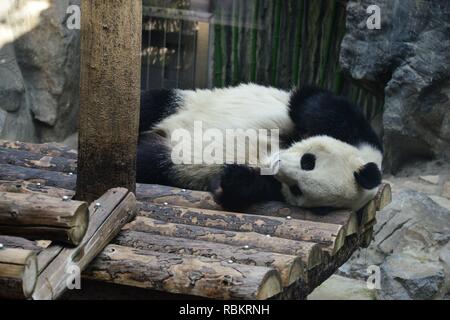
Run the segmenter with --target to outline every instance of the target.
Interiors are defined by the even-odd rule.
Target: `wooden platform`
[[[316,215],[308,211],[281,203],[265,203],[252,208],[246,213],[223,212],[208,193],[154,185],[138,185],[137,193],[140,209],[136,219],[125,226],[120,233],[90,265],[83,275],[86,279],[171,293],[217,299],[304,299],[308,294],[336,271],[358,247],[366,247],[371,241],[376,212],[391,202],[390,185],[383,185],[375,199],[359,212],[339,211],[324,215]],[[0,141],[0,192],[27,193],[36,193],[54,197],[72,196],[76,179],[76,152],[66,147],[54,144],[40,145]],[[38,253],[44,252],[40,242],[0,236],[0,241],[5,247],[22,248]]]

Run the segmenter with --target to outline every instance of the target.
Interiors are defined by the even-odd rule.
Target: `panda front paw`
[[[255,202],[255,197],[257,197],[255,187],[257,187],[257,183],[260,176],[258,170],[249,167],[237,165],[227,165],[222,173],[222,174],[212,179],[210,186],[210,190],[214,196],[214,200],[224,208],[224,209],[232,211],[241,211]]]

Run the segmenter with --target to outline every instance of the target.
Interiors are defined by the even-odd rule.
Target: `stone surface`
[[[347,7],[347,32],[343,40],[340,60],[342,68],[346,72],[361,85],[367,88],[385,100],[384,120],[385,167],[387,171],[396,172],[406,163],[418,158],[442,157],[450,160],[450,49],[450,2],[446,0],[420,1],[411,0],[350,0]],[[381,30],[369,30],[366,25],[369,14],[365,11],[369,5],[378,5],[381,10]]]
[[[31,2],[23,0],[7,1],[0,15],[0,82],[0,107],[3,111],[0,116],[0,137],[6,139],[41,142],[54,141],[62,141],[77,130],[79,74],[79,30],[69,30],[66,25],[67,13],[67,8],[73,4],[79,5],[80,0],[39,0]]]
[[[435,175],[433,176],[420,176],[419,179],[428,183],[435,185],[439,184],[440,177]]]
[[[378,214],[374,240],[368,248],[355,253],[349,261],[340,268],[339,273],[360,280],[366,280],[368,276],[367,271],[368,266],[375,265],[380,267],[381,273],[381,288],[378,292],[378,299],[442,299],[450,292],[449,246],[450,240],[450,209],[442,202],[443,206],[426,195],[418,191],[407,189],[394,191],[393,202]],[[438,196],[439,200],[444,199]]]
[[[331,277],[320,286],[313,291],[308,297],[308,300],[375,300],[376,296],[376,292],[367,288],[366,282],[336,275],[334,275]]]
[[[450,199],[450,181],[445,183],[444,183],[442,192],[442,196],[448,199]]]

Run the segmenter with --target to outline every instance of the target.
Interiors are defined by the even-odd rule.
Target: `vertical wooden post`
[[[98,198],[110,188],[123,187],[135,193],[136,169],[136,151],[139,121],[140,99],[140,85],[142,14],[142,2],[134,0],[81,0],[82,17],[81,38],[81,75],[78,171],[77,192],[76,199],[92,201]]]

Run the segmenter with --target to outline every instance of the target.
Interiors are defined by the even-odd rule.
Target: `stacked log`
[[[90,266],[85,275],[88,278],[121,284],[130,285],[137,287],[155,289],[175,293],[196,295],[216,299],[267,299],[281,292],[282,287],[279,275],[274,269],[265,267],[240,264],[218,259],[199,257],[142,250],[116,245],[110,245],[96,259],[94,263]]]
[[[71,283],[73,276],[77,277],[77,272],[84,271],[91,262],[108,244],[118,233],[125,223],[129,222],[134,216],[136,212],[136,203],[134,194],[128,192],[128,190],[121,188],[116,188],[108,191],[100,198],[91,204],[89,208],[90,216],[90,222],[83,241],[76,248],[69,248],[54,244],[42,250],[38,256],[38,269],[39,275],[37,279],[36,288],[31,296],[35,300],[43,300],[58,299],[68,288],[68,283]]]
[[[137,193],[140,209],[136,218],[125,226],[117,237],[89,266],[84,277],[105,282],[182,294],[223,299],[298,298],[302,298],[332,274],[360,246],[369,245],[372,236],[376,213],[390,202],[391,192],[389,185],[382,185],[376,198],[358,212],[342,210],[323,215],[279,202],[262,203],[243,212],[226,212],[214,202],[209,193],[163,186],[142,184],[137,186]],[[17,166],[3,163],[0,159],[0,180],[0,191],[23,196],[43,195],[60,201],[63,196],[73,197],[76,176],[74,172],[66,173],[51,170],[55,167],[38,168],[17,160]],[[55,151],[55,146],[48,148],[14,144],[16,150],[39,153],[39,157],[45,156],[49,149],[54,157],[59,157],[58,163],[64,167],[64,161],[71,159]],[[38,271],[42,272],[49,267],[45,265],[63,252],[57,246],[50,246],[38,255]],[[36,298],[52,296],[48,292],[41,296],[36,293]]]
[[[0,299],[25,299],[30,297],[33,292],[36,285],[38,268],[37,267],[37,261],[35,252],[29,250],[5,248],[0,248]]]
[[[188,242],[184,239],[164,236],[148,233],[133,231],[124,231],[113,241],[116,244],[127,247],[156,252],[199,256],[216,259],[229,262],[230,264],[235,263],[239,264],[261,266],[274,268],[280,273],[282,284],[285,287],[293,283],[303,276],[305,271],[303,263],[299,256],[262,251],[248,245],[240,246],[235,246],[212,242],[196,240],[192,240]]]
[[[86,232],[89,221],[89,215],[87,203],[78,201],[72,201],[69,197],[63,198],[57,198],[36,194],[23,194],[4,192],[0,192],[0,235],[19,236],[35,240],[46,239],[61,242],[77,246],[81,241]]]

